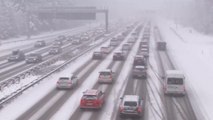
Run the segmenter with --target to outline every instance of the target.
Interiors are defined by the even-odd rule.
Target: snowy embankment
[[[93,50],[76,60],[66,67],[66,69],[61,71],[61,72],[54,74],[45,79],[37,85],[36,85],[22,94],[22,95],[15,100],[16,101],[9,104],[9,105],[0,111],[0,120],[13,120],[15,119],[30,108],[31,107],[38,101],[48,94],[51,91],[56,88],[56,84],[60,76],[66,73],[72,73],[76,70],[83,64],[88,60],[92,58],[91,57],[94,51],[96,51],[100,49],[100,47],[97,48]],[[22,81],[25,83],[19,83],[21,84],[25,84],[34,79],[31,78],[27,78],[27,80]],[[83,94],[82,93],[82,92],[77,92],[78,96]],[[110,44],[109,43],[109,42],[104,43],[104,45]],[[33,76],[38,78],[40,76]],[[10,88],[13,89],[17,86]],[[15,108],[19,108],[19,110],[18,110]],[[13,113],[14,114],[9,114],[9,113]],[[6,91],[7,92],[11,90]]]
[[[26,49],[32,48],[35,42],[36,41],[41,40],[52,41],[59,35],[64,35],[68,34],[71,35],[79,33],[96,27],[100,25],[96,23],[97,24],[89,24],[74,28],[65,30],[50,32],[49,32],[42,34],[34,36],[33,36],[29,39],[25,37],[16,38],[10,39],[4,41],[0,41],[1,42],[0,49],[0,56],[6,55],[11,53],[12,50],[17,49],[22,49],[23,51],[23,48]]]
[[[213,73],[212,75],[213,67],[213,37],[209,36],[203,35],[202,34],[197,32],[191,28],[185,28],[167,21],[161,20],[158,24],[161,30],[161,31],[163,38],[167,43],[168,52],[169,52],[171,58],[174,62],[176,67],[184,72],[186,76],[186,88],[188,96],[191,102],[197,116],[198,120],[212,120],[213,118],[213,91],[212,93],[213,87],[212,88],[213,80],[212,82],[213,77]]]

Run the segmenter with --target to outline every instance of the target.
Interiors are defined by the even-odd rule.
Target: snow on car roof
[[[135,95],[125,95],[124,98],[125,101],[137,101],[139,98],[139,96]]]
[[[101,71],[99,72],[111,72],[111,69],[105,69]]]
[[[142,55],[136,55],[135,58],[137,57],[138,58],[144,58],[144,56]]]
[[[95,51],[94,54],[101,54],[101,52],[99,51]]]
[[[84,93],[84,95],[97,95],[98,91],[99,90],[93,89],[89,89],[91,90],[86,90]]]
[[[59,77],[72,77],[74,75],[72,73],[66,73],[68,74],[63,74]]]
[[[167,70],[166,72],[166,76],[169,77],[179,77],[184,78],[184,75],[182,71],[176,70]]]
[[[135,68],[143,68],[144,70],[145,66],[140,66],[142,65],[138,66],[135,66]]]

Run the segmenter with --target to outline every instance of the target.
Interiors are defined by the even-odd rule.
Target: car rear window
[[[135,101],[125,101],[124,104],[124,106],[137,106],[137,102]]]
[[[110,75],[112,73],[108,72],[100,72],[100,75]]]
[[[122,55],[122,53],[114,53],[117,55]]]
[[[97,99],[97,96],[95,95],[83,95],[83,99],[88,100],[93,100]]]
[[[138,70],[141,71],[145,69],[143,68],[139,68],[135,67],[134,70]]]
[[[94,52],[95,55],[100,55],[102,53],[98,52]]]
[[[143,60],[143,58],[141,57],[135,57],[135,60]]]
[[[183,83],[183,79],[181,78],[168,78],[167,80],[167,84],[175,84],[182,85]]]
[[[70,79],[67,77],[62,77],[58,79],[64,81],[66,81]]]

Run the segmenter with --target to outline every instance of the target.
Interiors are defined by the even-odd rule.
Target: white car
[[[127,43],[126,43],[122,45],[122,51],[129,51],[131,49],[131,45]]]
[[[100,50],[103,54],[109,54],[111,49],[109,48],[111,47],[101,47]]]
[[[101,83],[112,83],[114,78],[114,77],[113,73],[111,69],[106,69],[99,72],[98,82]]]
[[[77,76],[76,76],[72,74],[67,74],[69,75],[64,75],[60,77],[59,78],[57,82],[57,88],[60,89],[70,89],[76,87],[78,83],[78,79]]]
[[[122,98],[120,99],[123,101],[121,101],[119,109],[120,117],[141,117],[143,115],[144,107],[143,100],[137,95],[126,95]]]

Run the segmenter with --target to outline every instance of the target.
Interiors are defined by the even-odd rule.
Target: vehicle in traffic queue
[[[114,47],[118,46],[120,42],[115,38],[113,38],[110,42],[110,46]]]
[[[109,47],[101,47],[100,50],[102,54],[109,54],[111,50],[111,48]]]
[[[114,77],[114,72],[110,69],[106,69],[99,72],[98,82],[101,83],[113,83]]]
[[[102,90],[92,89],[88,89],[90,90],[85,90],[87,91],[83,92],[83,95],[80,101],[80,108],[83,109],[87,108],[91,109],[89,108],[94,109],[101,109],[103,105],[105,100],[104,99],[104,92],[100,91]]]
[[[136,42],[136,39],[132,37],[130,37],[127,41],[128,43],[132,43],[132,44]]]
[[[8,62],[13,62],[16,61],[14,62],[25,60],[25,56],[24,52],[18,49],[17,50],[13,50],[12,53],[8,58]]]
[[[26,63],[37,63],[42,62],[42,55],[39,53],[31,53],[25,57],[27,58],[25,59]]]
[[[125,57],[126,57],[125,53],[121,51],[116,51],[118,52],[114,52],[113,56],[113,60],[116,61],[122,61],[126,59]]]
[[[53,44],[53,46],[62,46],[63,44],[64,43],[60,40],[55,40]]]
[[[182,71],[176,70],[167,70],[164,77],[165,81],[164,79],[164,85],[163,87],[165,96],[166,95],[183,95],[183,97],[186,93],[185,86],[185,77]]]
[[[50,56],[51,55],[55,55],[58,54],[62,52],[62,48],[59,46],[52,46],[49,51]]]
[[[132,73],[133,78],[145,78],[143,79],[147,78],[147,68],[145,66],[139,65],[135,65],[137,66],[133,66]]]
[[[140,46],[145,45],[147,45],[148,47],[149,43],[147,40],[143,40],[140,42]]]
[[[93,51],[92,59],[97,60],[103,59],[103,55],[102,52],[96,51],[94,53]]]
[[[119,113],[121,118],[128,117],[136,117],[140,118],[143,114],[144,110],[144,106],[143,103],[144,105],[143,99],[142,99],[137,95],[123,95],[125,96],[121,98],[121,102],[119,108]]]
[[[81,43],[82,42],[78,39],[74,39],[72,42],[73,45],[80,45]]]
[[[147,59],[142,55],[137,55],[134,57],[133,66],[139,65],[146,66],[147,66]]]
[[[147,60],[149,57],[149,53],[147,52],[142,51],[138,51],[137,55],[145,57]]]
[[[144,44],[140,45],[139,49],[148,49],[149,52],[149,45],[142,45]]]
[[[69,73],[71,74],[65,74],[60,77],[59,78],[57,82],[57,86],[56,84],[57,89],[71,89],[77,86],[78,84],[78,77],[76,75]]]
[[[66,36],[64,35],[59,35],[57,38],[57,40],[62,41],[66,40]]]
[[[131,50],[131,45],[128,43],[126,43],[122,45],[122,51],[127,51]]]
[[[46,46],[46,42],[43,40],[39,40],[41,41],[36,41],[36,44],[35,42],[34,47],[42,47]]]

